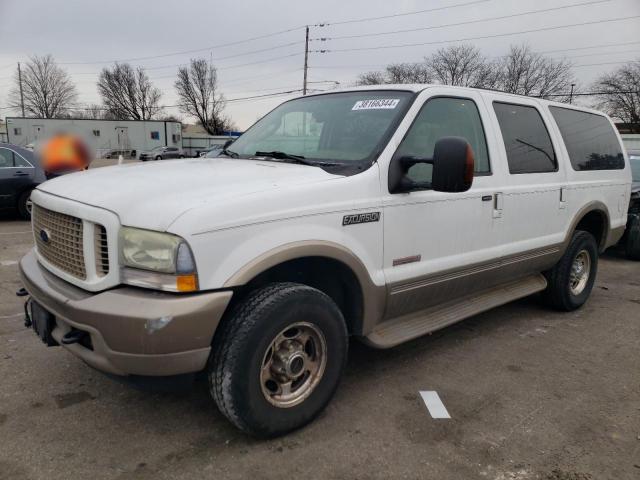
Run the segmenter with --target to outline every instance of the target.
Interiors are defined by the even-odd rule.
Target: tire
[[[552,269],[545,273],[548,281],[548,286],[545,292],[546,299],[551,306],[562,311],[571,311],[581,307],[588,299],[592,290],[597,273],[598,249],[595,238],[589,232],[577,230],[573,235],[568,247],[561,259]],[[572,278],[573,268],[577,269],[576,276]],[[579,269],[582,263],[583,268]]]
[[[31,220],[31,202],[30,200],[31,190],[27,190],[21,194],[18,198],[17,207],[18,214],[21,219],[26,220]]]
[[[184,155],[180,155],[179,158],[179,159],[183,159],[186,157]]]
[[[640,261],[640,215],[635,215],[630,217],[627,227],[626,241],[624,246],[626,257],[632,260]]]
[[[162,157],[158,155],[158,156],[155,157],[156,162],[157,161],[160,160],[162,160]]]
[[[330,401],[337,387],[346,363],[348,347],[348,334],[342,314],[334,302],[323,292],[305,285],[290,283],[274,283],[253,291],[234,308],[230,316],[223,319],[214,339],[208,370],[210,391],[220,411],[238,428],[256,437],[274,437],[304,426],[316,417]],[[292,397],[283,397],[282,382],[276,379],[275,370],[284,375],[304,371],[291,386]],[[300,351],[304,335],[309,335],[309,340],[303,340],[304,348]]]

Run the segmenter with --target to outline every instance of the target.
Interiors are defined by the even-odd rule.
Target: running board
[[[365,343],[377,348],[389,348],[431,332],[435,331],[472,316],[493,308],[530,295],[545,289],[547,285],[546,279],[541,273],[514,281],[471,295],[450,301],[446,303],[417,312],[392,319],[379,324],[371,333],[364,338]]]

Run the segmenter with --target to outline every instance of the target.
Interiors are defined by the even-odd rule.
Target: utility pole
[[[303,91],[303,95],[306,95],[307,91],[307,77],[308,63],[309,41],[309,26],[306,26],[305,47],[304,68]]]
[[[572,104],[573,91],[574,89],[575,84],[573,83],[572,82],[571,87],[569,103]]]
[[[19,86],[21,105],[22,117],[25,117],[24,103],[22,82],[21,71],[20,63],[18,61],[18,66]]]

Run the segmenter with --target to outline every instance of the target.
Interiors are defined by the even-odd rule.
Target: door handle
[[[28,176],[29,174],[29,173],[18,171],[16,172],[15,172],[13,176],[16,177]]]
[[[493,214],[493,218],[501,218],[502,216],[503,204],[503,194],[501,193],[495,193],[494,197]]]
[[[567,197],[566,188],[561,186],[560,191],[559,208],[561,209],[565,209],[567,204]]]

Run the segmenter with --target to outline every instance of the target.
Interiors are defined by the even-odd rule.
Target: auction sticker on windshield
[[[392,109],[396,108],[400,100],[398,99],[371,99],[367,100],[362,100],[355,103],[352,110],[357,110],[380,109]]]

